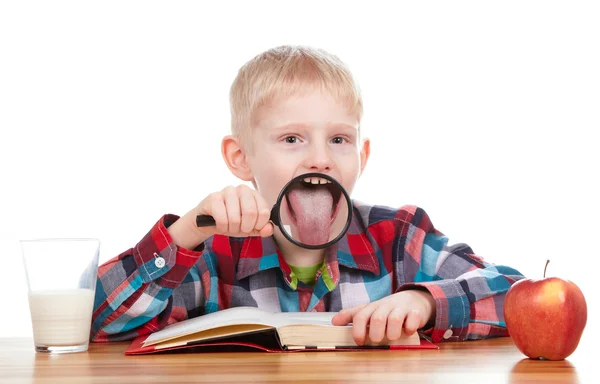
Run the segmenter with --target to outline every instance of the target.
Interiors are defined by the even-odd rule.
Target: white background
[[[590,306],[588,325],[598,322],[598,305],[592,305],[599,265],[598,140],[600,96],[600,11],[596,2],[417,2],[397,4],[378,2],[209,2],[111,2],[55,1],[47,2],[9,1],[0,3],[0,205],[1,295],[0,336],[31,336],[24,273],[18,240],[43,237],[99,237],[102,263],[135,244],[164,213],[183,214],[211,192],[239,182],[228,172],[220,156],[220,140],[229,130],[228,91],[239,67],[259,52],[281,44],[305,44],[327,49],[349,64],[363,91],[365,113],[362,128],[372,140],[372,158],[353,196],[366,202],[396,206],[416,203],[428,212],[435,226],[450,237],[450,243],[466,242],[489,261],[514,267],[530,277],[541,278],[546,258],[551,258],[548,274],[573,280],[582,288]]]

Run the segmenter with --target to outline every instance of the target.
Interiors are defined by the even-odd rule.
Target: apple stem
[[[545,266],[544,271],[543,279],[544,278],[546,277],[546,270],[548,265],[550,261],[549,259],[548,259]]]

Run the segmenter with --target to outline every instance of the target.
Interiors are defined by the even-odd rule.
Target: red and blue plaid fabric
[[[326,274],[317,273],[317,281],[314,287],[304,284],[295,277],[272,238],[250,237],[239,239],[216,234],[194,250],[183,249],[174,244],[166,228],[179,218],[170,214],[163,216],[137,245],[100,266],[99,270],[92,323],[91,340],[99,342],[127,340],[159,330],[170,324],[189,318],[236,306],[254,306],[273,311],[336,311],[377,300],[406,289],[427,289],[436,301],[436,316],[433,328],[424,331],[435,342],[488,338],[507,335],[503,314],[504,297],[511,284],[524,277],[515,269],[486,262],[466,244],[448,245],[448,239],[434,227],[423,209],[413,206],[405,206],[399,209],[382,206],[372,206],[353,200],[353,217],[349,230],[341,241],[326,250]],[[166,263],[155,262],[162,257]]]

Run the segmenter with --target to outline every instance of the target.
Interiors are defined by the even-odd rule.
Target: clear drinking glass
[[[35,348],[36,352],[64,353],[82,352],[88,349],[98,265],[100,241],[96,239],[41,239],[39,240],[22,240],[21,245],[28,285],[29,301]]]

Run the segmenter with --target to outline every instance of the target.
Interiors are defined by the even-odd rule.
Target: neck
[[[276,244],[287,263],[296,266],[311,266],[322,262],[325,255],[325,249],[319,249],[313,250],[302,248],[288,241],[277,227],[273,235]]]

